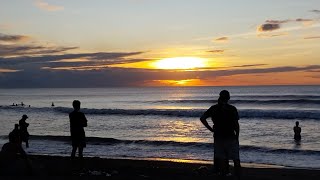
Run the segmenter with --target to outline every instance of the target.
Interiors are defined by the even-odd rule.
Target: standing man
[[[228,103],[230,96],[229,92],[226,90],[220,91],[218,102],[217,104],[212,106],[202,115],[200,119],[204,126],[209,130],[214,133],[214,158],[217,162],[216,167],[218,167],[223,175],[227,174],[228,170],[228,162],[231,158],[234,163],[234,173],[237,178],[240,179],[240,174],[241,168],[239,154],[239,132],[240,130],[238,121],[239,119],[238,112],[236,108]],[[207,118],[211,117],[214,124],[212,128],[208,123]]]
[[[29,117],[25,114],[21,117],[23,118],[19,121],[20,131],[20,135],[21,141],[26,143],[26,148],[30,147],[29,146],[28,140],[29,138],[29,134],[27,129],[29,125],[29,123],[26,123],[26,119]]]
[[[83,148],[86,147],[86,143],[84,127],[87,127],[87,120],[85,116],[81,111],[80,113],[80,101],[74,99],[73,104],[74,111],[69,114],[70,124],[70,128],[72,143],[72,148],[71,159],[74,159],[76,151],[78,148],[79,156],[82,160],[83,156]]]

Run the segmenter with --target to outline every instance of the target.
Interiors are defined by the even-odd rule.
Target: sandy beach
[[[174,162],[166,160],[146,160],[124,159],[105,159],[96,157],[89,158],[85,158],[83,162],[78,160],[72,161],[67,157],[35,155],[29,157],[31,159],[33,170],[33,175],[25,175],[28,179],[43,178],[43,176],[50,176],[50,178],[73,177],[114,179],[224,179],[211,173],[211,164],[180,162]],[[250,165],[244,165],[242,179],[255,180],[260,179],[269,180],[296,180],[300,179],[309,180],[314,180],[320,178],[320,170],[302,169],[298,169],[282,167],[248,164]],[[11,179],[12,177],[1,176],[1,179]],[[225,179],[233,179],[233,177],[225,177]]]

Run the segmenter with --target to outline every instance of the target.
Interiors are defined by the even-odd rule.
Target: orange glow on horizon
[[[195,57],[174,57],[172,58],[167,58],[159,60],[153,63],[153,66],[159,69],[192,69],[205,67],[205,61],[203,58]]]
[[[204,85],[200,79],[186,79],[184,80],[155,80],[151,82],[148,84],[146,85],[157,86],[199,86]]]

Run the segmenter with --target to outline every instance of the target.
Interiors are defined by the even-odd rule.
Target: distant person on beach
[[[72,143],[72,148],[71,159],[73,159],[75,158],[76,150],[78,149],[80,159],[81,158],[83,158],[83,148],[86,147],[86,143],[84,127],[87,127],[87,120],[84,114],[85,113],[80,112],[80,101],[74,99],[73,104],[74,111],[69,114],[70,124],[70,128]]]
[[[19,137],[17,137],[12,131],[9,135],[9,142],[4,144],[0,152],[0,174],[3,175],[25,175],[30,174],[32,169],[31,166],[30,160],[28,158],[26,153],[23,149],[20,142]]]
[[[19,142],[20,146],[21,144],[21,133],[19,128],[19,124],[15,124],[14,128],[11,132],[14,137],[15,140],[16,138],[17,142]]]
[[[51,106],[54,107],[55,106],[53,102],[52,102]]]
[[[20,133],[21,141],[26,143],[26,148],[30,147],[29,146],[29,141],[28,143],[29,137],[29,133],[27,129],[29,125],[30,124],[26,122],[26,120],[28,117],[25,113],[22,117],[22,118],[19,122],[20,129]]]
[[[204,126],[209,130],[214,133],[214,160],[216,160],[215,165],[216,169],[217,167],[222,175],[226,175],[229,171],[228,167],[228,161],[233,159],[234,165],[234,173],[237,178],[240,179],[240,173],[241,169],[239,153],[239,132],[240,130],[238,121],[239,119],[238,112],[236,108],[228,103],[230,96],[229,92],[226,90],[220,91],[218,102],[217,104],[212,106],[202,115],[200,119]],[[211,117],[213,124],[213,128],[207,123],[207,118]]]
[[[301,139],[301,127],[299,127],[299,120],[298,122],[297,120],[295,124],[297,125],[293,127],[294,133],[294,137],[295,141],[300,141]]]

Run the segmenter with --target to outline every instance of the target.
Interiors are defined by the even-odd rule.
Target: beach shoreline
[[[182,161],[178,162],[170,159],[146,159],[124,158],[111,158],[87,157],[82,161],[78,159],[73,161],[71,161],[69,157],[59,156],[37,155],[30,155],[29,157],[32,164],[33,174],[28,177],[57,176],[93,177],[100,177],[112,179],[164,179],[168,178],[173,179],[203,179],[222,178],[212,173],[212,164],[206,163],[192,162]],[[243,163],[243,179],[276,179],[288,179],[292,180],[299,179],[309,180],[320,178],[320,170],[312,169],[291,168],[270,165]]]

